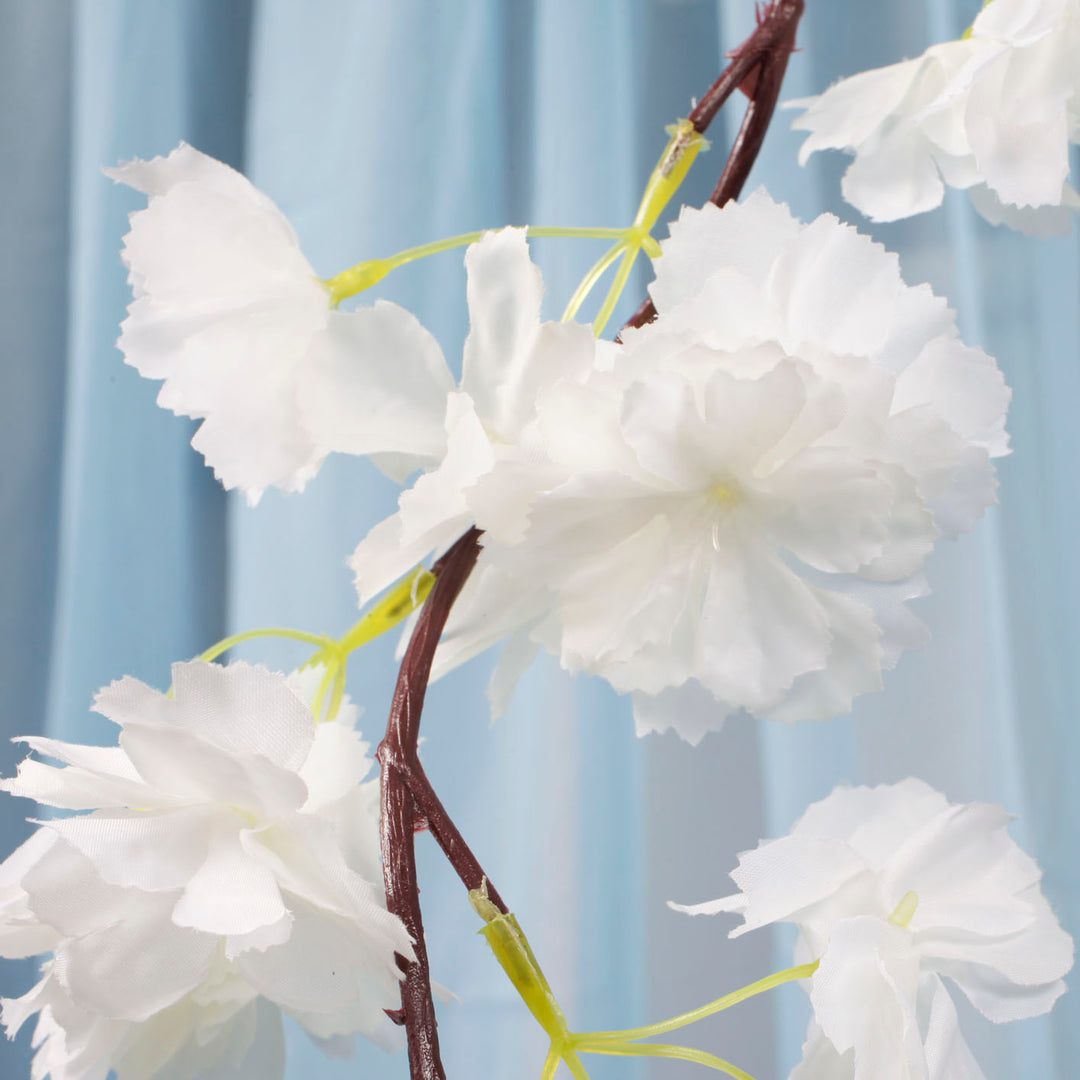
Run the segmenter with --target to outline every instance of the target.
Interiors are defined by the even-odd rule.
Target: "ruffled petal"
[[[123,922],[62,944],[56,952],[55,967],[62,984],[76,1002],[89,1009],[115,1019],[142,1021],[172,1004],[194,989],[206,976],[219,947],[216,937],[171,925],[169,913],[176,897],[165,895],[144,895],[138,904],[133,904]]]
[[[484,425],[504,438],[513,437],[522,404],[516,399],[530,381],[527,370],[539,330],[543,282],[539,269],[530,261],[524,228],[508,228],[489,234],[468,249],[465,258],[470,329],[464,348],[461,389],[470,396]]]
[[[830,932],[828,946],[812,979],[810,995],[816,1022],[840,1054],[854,1049],[854,1080],[909,1080],[909,1065],[923,1057],[915,1010],[918,987],[918,959],[902,930],[878,918],[861,917],[841,921]]]
[[[695,296],[716,270],[726,266],[733,268],[755,285],[763,284],[779,250],[796,237],[801,226],[785,205],[776,203],[760,188],[740,203],[729,203],[722,211],[710,203],[701,208],[682,207],[678,219],[670,225],[670,237],[662,244],[663,256],[655,263],[656,279],[648,289],[660,313],[666,314],[682,302]]]
[[[248,753],[232,753],[183,728],[129,722],[120,737],[122,745],[150,785],[173,796],[177,802],[213,803],[273,817],[289,813],[302,805],[309,796],[305,784],[294,772],[274,764],[262,756]]]
[[[826,613],[814,590],[779,560],[748,538],[744,543],[719,543],[711,564],[701,616],[700,633],[701,667],[697,678],[721,700],[754,709],[773,706],[799,675],[826,666],[831,636]]]
[[[698,745],[707,733],[720,731],[732,711],[716,700],[714,695],[695,680],[690,680],[680,686],[668,688],[654,695],[638,692],[633,695],[633,714],[637,736],[673,730],[685,741],[694,746]]]
[[[301,767],[309,752],[314,738],[314,721],[309,709],[292,692],[284,675],[268,671],[265,667],[238,662],[225,666],[197,661],[173,664],[172,672],[177,725],[230,752],[259,755],[281,768],[295,771]],[[222,716],[228,716],[228,724],[222,723]]]
[[[283,945],[260,952],[254,951],[242,954],[237,962],[244,975],[261,994],[285,1008],[303,1014],[319,1014],[337,1011],[350,1006],[354,1009],[353,1020],[362,1031],[377,1030],[383,1018],[383,1010],[400,1007],[399,973],[394,962],[392,946],[375,949],[346,921],[315,912],[305,904],[294,906],[295,923],[289,941]]]
[[[446,441],[444,422],[447,395],[453,390],[453,379],[437,341],[409,311],[382,299],[373,306],[345,314],[331,311],[325,329],[315,336],[298,376],[298,401],[305,426],[323,452],[336,451],[353,454],[388,453],[407,455],[417,468],[435,464],[444,454]]]
[[[188,880],[172,913],[172,921],[177,926],[188,927],[215,935],[243,935],[281,922],[288,914],[274,875],[267,867],[249,855],[242,846],[238,830],[218,830],[210,842],[205,861]]]
[[[42,823],[89,859],[102,879],[112,885],[137,888],[155,893],[182,888],[206,858],[210,830],[222,812],[206,807],[191,807],[167,811],[104,811]]]

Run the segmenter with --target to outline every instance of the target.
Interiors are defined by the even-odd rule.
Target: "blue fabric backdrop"
[[[247,171],[292,220],[320,273],[439,236],[500,223],[624,224],[670,123],[707,84],[754,20],[750,0],[394,0],[169,0],[0,0],[0,439],[7,464],[0,474],[0,683],[5,689],[1,730],[105,742],[110,726],[87,711],[94,690],[126,672],[164,686],[169,665],[233,630],[274,623],[340,633],[356,616],[344,555],[393,503],[395,489],[361,461],[332,460],[302,498],[267,497],[255,512],[222,494],[188,442],[192,426],[153,407],[156,388],[123,365],[113,343],[129,296],[118,254],[126,214],[140,200],[101,177],[100,166],[189,142]],[[1001,505],[973,534],[941,548],[930,569],[934,595],[918,607],[935,636],[847,719],[796,727],[738,724],[693,750],[671,736],[635,741],[625,701],[542,660],[526,677],[508,717],[489,729],[481,696],[491,661],[479,660],[432,691],[423,753],[439,790],[523,921],[576,1027],[626,1026],[694,1005],[786,963],[787,941],[758,934],[727,943],[728,921],[685,920],[662,905],[726,892],[735,851],[786,830],[805,805],[843,779],[865,783],[919,774],[954,798],[1000,800],[1020,817],[1015,832],[1046,868],[1046,889],[1067,928],[1080,932],[1078,744],[1073,718],[1080,636],[1075,462],[1080,458],[1080,255],[1076,236],[1046,244],[983,225],[959,196],[939,211],[873,233],[901,254],[908,281],[928,280],[957,307],[965,336],[997,355],[1015,391],[1011,425],[1016,453],[1001,466]],[[435,976],[464,998],[444,1011],[441,1031],[451,1076],[538,1074],[544,1042],[475,936],[475,920],[442,862],[423,844],[422,879]],[[906,5],[848,0],[811,0],[785,97],[820,91],[837,76],[911,55],[969,24],[979,0],[930,0]],[[964,1015],[989,1080],[1032,1075],[1065,1079],[1080,1054],[1080,1001],[1067,997],[1050,1017],[1000,1029]],[[802,1042],[806,1003],[796,988],[714,1020],[695,1039],[764,1078],[787,1075]],[[839,201],[840,158],[819,156],[803,171],[782,114],[753,176],[805,218],[827,209],[867,226]],[[454,358],[466,331],[460,257],[449,255],[399,272],[379,292],[413,308]],[[363,1063],[322,1063],[300,1032],[290,1034],[290,1077],[405,1076],[405,1060],[362,1051]],[[356,659],[349,684],[377,735],[393,680],[389,641]],[[587,244],[536,243],[555,314],[594,252]],[[722,120],[685,196],[699,204],[711,186],[729,135]],[[7,852],[23,837],[29,805],[0,803],[0,841]],[[26,1036],[0,1048],[0,1076],[28,1076]],[[0,973],[0,992],[14,996],[30,985],[31,964],[8,964]],[[675,1076],[680,1066],[619,1064],[594,1076]],[[284,667],[303,656],[277,645],[248,653]],[[9,776],[19,753],[3,745],[0,768]]]

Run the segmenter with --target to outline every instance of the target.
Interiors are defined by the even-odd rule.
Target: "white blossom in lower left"
[[[290,677],[240,662],[226,667],[196,661],[173,665],[173,698],[128,677],[101,690],[93,707],[121,728],[118,747],[81,746],[38,737],[24,739],[32,750],[64,763],[60,768],[29,757],[0,788],[76,814],[49,820],[0,866],[0,955],[17,958],[52,950],[39,983],[24,997],[3,1003],[3,1022],[10,1036],[37,1012],[33,1080],[104,1080],[112,1069],[120,1080],[191,1080],[214,1068],[214,1077],[271,1080],[284,1072],[280,1012],[291,1013],[328,1052],[347,1052],[356,1032],[384,1041],[390,1025],[383,1010],[400,1004],[395,952],[412,957],[412,943],[401,921],[386,911],[378,851],[378,783],[364,780],[373,763],[353,723],[358,711],[347,703],[335,720],[316,724],[306,702],[307,673]]]

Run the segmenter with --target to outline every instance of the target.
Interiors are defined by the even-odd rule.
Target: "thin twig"
[[[376,753],[382,768],[382,809],[381,838],[384,880],[389,910],[401,918],[415,944],[416,959],[412,963],[399,956],[398,963],[404,973],[401,1019],[406,1026],[411,1070],[414,1080],[445,1080],[439,1053],[437,1029],[419,899],[414,844],[417,823],[425,822],[468,890],[486,886],[488,899],[504,913],[509,911],[438,797],[420,763],[418,753],[419,726],[434,653],[453,604],[478,559],[480,531],[473,526],[431,567],[436,579],[402,661],[385,736]]]
[[[687,117],[698,132],[704,133],[720,108],[739,86],[750,86],[749,101],[740,130],[733,144],[723,171],[709,201],[720,207],[738,197],[757,157],[775,109],[790,53],[794,50],[797,27],[804,10],[805,0],[774,0],[760,17],[756,29],[746,41],[730,54],[731,62]],[[651,297],[645,300],[622,329],[641,327],[655,319],[657,312]]]

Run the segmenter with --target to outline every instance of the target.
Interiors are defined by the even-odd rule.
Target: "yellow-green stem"
[[[610,1040],[624,1042],[660,1035],[697,1022],[707,1017],[731,1007],[749,998],[791,981],[810,977],[817,968],[819,962],[815,961],[773,974],[730,993],[696,1009],[661,1022],[632,1029],[587,1033],[574,1038],[586,1038],[589,1042]]]
[[[389,590],[376,606],[364,615],[337,643],[343,654],[347,655],[390,630],[414,612],[427,599],[436,577],[422,566],[418,566]]]
[[[590,1080],[589,1075],[578,1055],[575,1048],[571,1046],[566,1046],[562,1052],[562,1058],[575,1080]]]
[[[603,304],[594,323],[594,335],[600,338],[625,288],[637,256],[639,248],[635,247],[628,247],[623,256],[622,261]]]
[[[582,304],[609,266],[615,262],[626,248],[625,240],[621,239],[615,244],[596,261],[583,278],[572,296],[565,309],[561,321],[570,321],[576,317]]]
[[[540,1080],[552,1080],[556,1073],[562,1058],[561,1048],[552,1042],[542,1070]]]
[[[199,660],[210,662],[235,646],[257,638],[275,637],[291,639],[322,647],[334,644],[334,639],[326,635],[313,634],[302,631],[285,628],[272,627],[255,629],[236,634],[221,640],[199,655]]]
[[[366,260],[324,281],[330,293],[330,302],[335,308],[343,301],[375,285],[394,270],[411,262],[471,244],[480,240],[488,230],[479,230],[461,234],[404,250],[387,258]],[[625,233],[626,229],[603,227],[584,227],[528,226],[527,235],[534,238],[618,239]]]
[[[738,1080],[754,1080],[753,1076],[726,1060],[705,1051],[677,1045],[599,1042],[595,1044],[581,1043],[574,1044],[581,1052],[620,1056],[649,1056],[682,1060],[706,1066],[726,1074]]]
[[[643,249],[653,259],[661,256],[660,246],[650,234],[660,215],[679,189],[698,153],[707,146],[707,142],[688,120],[683,119],[668,128],[670,139],[649,178],[632,225],[621,233],[619,241],[589,270],[575,291],[563,314],[563,321],[574,319],[584,301],[606,270],[622,254],[623,261],[594,323],[594,333],[599,337],[610,318],[625,287],[638,252]]]

